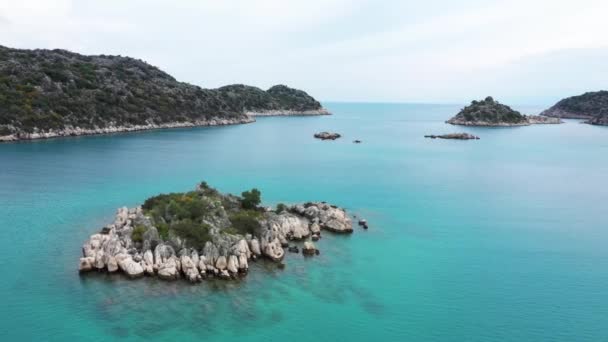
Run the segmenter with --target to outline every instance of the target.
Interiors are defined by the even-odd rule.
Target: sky
[[[490,95],[504,103],[523,104],[550,104],[564,97],[608,88],[608,0],[508,0],[415,0],[172,0],[0,0],[0,45],[16,48],[61,48],[84,54],[111,54],[135,57],[157,66],[182,81],[209,88],[235,83],[244,83],[265,89],[275,84],[284,84],[303,89],[322,101],[464,103]]]

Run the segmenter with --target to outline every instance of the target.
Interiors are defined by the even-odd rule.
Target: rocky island
[[[524,115],[519,112],[514,110],[508,106],[495,101],[492,97],[488,96],[484,100],[478,101],[472,101],[470,105],[465,107],[455,116],[445,122],[453,125],[476,126],[506,127],[513,126],[525,126],[533,124],[558,124],[562,121],[558,118],[552,118],[540,116],[528,115]]]
[[[425,138],[437,139],[445,139],[464,140],[479,140],[480,138],[474,135],[467,133],[450,133],[452,134],[434,135],[425,135]]]
[[[553,106],[540,114],[543,116],[555,118],[586,119],[585,123],[596,125],[608,125],[608,91],[598,91],[596,92],[588,92],[584,94],[563,99]]]
[[[341,137],[341,136],[339,133],[331,132],[324,131],[324,132],[315,133],[313,136],[318,139],[323,140],[335,140]]]
[[[222,125],[247,123],[255,121],[253,115],[317,115],[328,114],[321,104],[302,90],[293,89],[283,85],[274,86],[265,91],[255,87],[243,85],[234,85],[213,89],[206,89],[178,81],[168,74],[144,61],[128,57],[102,55],[88,56],[62,50],[21,50],[0,46],[0,141],[7,141],[121,132],[165,128]]]
[[[241,196],[221,194],[203,182],[192,192],[164,194],[147,199],[142,206],[130,209],[119,208],[114,222],[104,227],[84,243],[78,269],[82,273],[92,271],[121,272],[132,278],[148,275],[167,280],[175,280],[183,277],[191,282],[197,282],[207,277],[230,279],[248,272],[250,261],[263,257],[280,264],[285,254],[285,248],[298,253],[298,248],[289,243],[305,240],[302,251],[306,256],[319,253],[312,241],[320,239],[322,231],[341,233],[353,233],[352,222],[344,209],[321,202],[289,206],[279,204],[275,210],[260,207],[260,192],[255,189],[243,192]]]

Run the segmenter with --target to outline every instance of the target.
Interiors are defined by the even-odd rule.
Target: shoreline
[[[451,119],[444,122],[453,125],[467,126],[490,127],[518,127],[536,125],[552,125],[565,123],[559,118],[542,116],[538,115],[525,115],[526,121],[522,122],[515,123],[499,122],[499,123],[484,121],[466,121],[459,119]]]
[[[86,129],[78,127],[72,127],[59,130],[53,130],[46,132],[25,133],[0,136],[0,143],[7,142],[12,142],[58,138],[64,138],[84,136],[99,135],[134,132],[178,128],[190,128],[199,127],[222,126],[255,123],[255,118],[250,116],[240,117],[241,118],[227,119],[214,118],[209,120],[200,120],[188,122],[172,122],[160,124],[137,125],[129,126],[110,126],[102,128]]]
[[[290,110],[272,110],[255,112],[251,111],[245,112],[244,115],[238,118],[214,118],[207,120],[201,120],[185,122],[171,122],[159,124],[155,124],[124,126],[115,126],[111,125],[107,127],[89,129],[77,127],[69,127],[59,130],[52,130],[44,132],[22,133],[0,136],[0,143],[47,139],[112,134],[176,128],[188,128],[201,127],[220,126],[244,124],[252,123],[256,121],[255,117],[288,116],[310,116],[331,115],[331,113],[324,108],[317,110],[296,111]]]
[[[326,108],[322,108],[317,110],[306,110],[302,111],[290,110],[276,110],[254,111],[246,111],[245,114],[249,116],[255,117],[280,116],[311,116],[332,115]]]

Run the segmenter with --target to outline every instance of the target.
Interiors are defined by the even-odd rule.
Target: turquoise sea
[[[449,105],[326,103],[334,116],[261,118],[254,124],[226,127],[183,129],[17,143],[0,144],[0,339],[4,341],[66,341],[151,340],[168,341],[608,341],[608,128],[589,126],[572,120],[563,125],[492,129],[455,127],[442,123],[463,106]],[[317,243],[322,255],[305,259],[299,254],[288,254],[284,271],[264,262],[255,263],[248,276],[240,282],[209,281],[198,285],[149,279],[130,281],[118,275],[78,275],[77,266],[82,241],[112,219],[117,206],[134,206],[156,193],[188,190],[203,179],[222,191],[236,193],[258,186],[266,204],[327,200],[366,218],[371,225],[368,231],[357,229],[351,236],[326,235]],[[423,135],[465,131],[481,136],[479,141],[430,140]],[[344,137],[334,142],[313,140],[312,134],[323,129],[341,132]],[[523,107],[527,113],[537,113],[543,108]]]

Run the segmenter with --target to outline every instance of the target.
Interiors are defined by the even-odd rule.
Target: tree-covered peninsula
[[[255,121],[249,114],[270,115],[297,115],[328,114],[321,104],[303,91],[280,85],[274,86],[266,91],[252,86],[235,85],[214,89],[206,89],[179,81],[158,68],[140,60],[128,57],[102,55],[88,56],[63,50],[21,50],[0,46],[0,141],[116,132],[171,127],[199,126],[243,123]]]
[[[608,91],[598,91],[596,92],[588,92],[581,95],[569,97],[561,100],[550,108],[544,111],[541,115],[550,117],[580,119],[585,119],[587,123],[597,125],[608,125]]]

